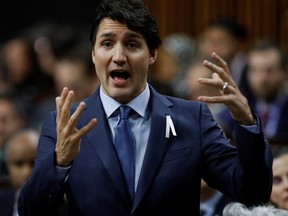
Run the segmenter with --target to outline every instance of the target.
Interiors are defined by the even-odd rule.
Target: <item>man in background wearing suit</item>
[[[263,135],[259,118],[251,112],[246,99],[241,93],[232,78],[226,63],[215,52],[211,55],[215,63],[207,61],[203,63],[213,73],[212,78],[199,79],[200,83],[214,87],[223,93],[219,96],[199,97],[200,102],[190,101],[161,95],[147,83],[147,73],[150,65],[154,63],[157,57],[157,50],[161,43],[157,25],[141,0],[121,0],[117,1],[103,0],[97,8],[96,15],[92,25],[91,40],[93,46],[92,57],[101,85],[94,94],[79,103],[73,104],[74,92],[65,87],[60,96],[56,98],[57,109],[49,114],[43,126],[38,146],[38,153],[32,175],[21,191],[18,206],[20,216],[53,215],[64,196],[67,200],[70,215],[84,215],[119,216],[136,215],[140,216],[166,215],[199,215],[200,183],[202,177],[207,184],[234,199],[249,205],[267,202],[271,193],[272,167],[272,160],[270,148]],[[226,104],[237,125],[237,148],[231,146],[204,102],[221,103]],[[131,145],[126,149],[126,143]],[[122,111],[128,110],[131,114]]]
[[[31,174],[33,168],[34,162],[37,152],[37,146],[39,135],[38,131],[27,129],[25,130],[20,130],[12,135],[7,141],[7,143],[5,146],[5,151],[7,159],[7,169],[9,173],[9,187],[5,189],[0,190],[0,215],[7,216],[14,216],[18,215],[17,207],[17,203],[19,195],[21,188],[27,180]]]

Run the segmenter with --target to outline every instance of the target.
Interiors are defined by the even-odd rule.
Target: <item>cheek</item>
[[[271,201],[277,203],[278,203],[281,196],[281,188],[280,190],[279,186],[273,186],[273,188],[271,194]]]
[[[259,76],[257,74],[259,73],[252,73],[248,76],[248,80],[251,86],[252,85],[253,86],[258,84],[259,82]]]
[[[21,169],[17,168],[19,167],[11,166],[9,169],[9,173],[10,177],[14,179],[15,180],[21,175],[20,172],[21,174]]]
[[[110,57],[109,58],[110,54],[106,52],[104,52],[101,50],[96,50],[94,53],[94,55],[92,55],[93,63],[98,67],[103,67],[103,65],[105,65],[107,61]]]
[[[141,77],[146,76],[147,73],[149,68],[149,59],[145,58],[135,58],[132,64],[132,60],[130,66],[132,67],[133,71],[136,71],[134,72],[138,74],[137,75],[141,76],[143,76]]]

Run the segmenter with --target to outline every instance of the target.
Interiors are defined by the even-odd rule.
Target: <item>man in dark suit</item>
[[[147,74],[149,66],[154,63],[157,57],[157,50],[161,43],[156,23],[140,0],[124,0],[116,1],[102,0],[97,9],[91,32],[91,41],[93,45],[92,57],[101,85],[91,97],[73,105],[74,92],[65,87],[60,96],[56,98],[56,111],[49,114],[43,126],[38,146],[38,154],[32,175],[21,191],[18,206],[20,216],[53,215],[63,197],[67,198],[69,215],[99,215],[103,216],[152,215],[199,215],[200,183],[201,177],[212,187],[216,188],[225,194],[248,205],[267,202],[271,193],[272,167],[271,152],[261,130],[259,118],[251,112],[246,100],[237,87],[230,74],[225,62],[214,52],[212,57],[216,64],[205,60],[203,64],[213,72],[212,78],[198,80],[203,84],[215,86],[216,90],[220,89],[222,94],[217,97],[199,96],[200,102],[188,101],[159,94],[147,82]],[[226,103],[233,117],[238,124],[237,149],[231,145],[214,119],[206,105],[202,102]],[[118,148],[120,137],[127,135],[126,142],[122,142],[122,147]],[[133,110],[129,117],[122,115],[124,109]],[[132,144],[129,148],[125,149],[125,144]],[[126,127],[121,127],[122,133],[118,133],[120,125]]]
[[[28,129],[16,132],[8,139],[5,145],[5,155],[7,159],[7,168],[9,175],[9,185],[7,188],[0,190],[0,215],[7,216],[11,216],[18,215],[17,210],[17,202],[19,195],[19,191],[31,174],[33,166],[37,151],[37,144],[39,136],[38,131]]]
[[[248,100],[250,107],[258,113],[261,120],[264,133],[271,145],[286,145],[288,142],[288,135],[287,131],[288,123],[288,94],[286,89],[287,83],[288,62],[286,52],[277,44],[271,41],[263,40],[263,39],[256,42],[250,49],[247,56],[248,63],[246,72],[247,84],[247,90],[245,95]],[[229,113],[226,110],[220,114],[222,120],[221,124],[228,134],[233,134],[233,127],[234,123]]]
[[[16,195],[15,197],[16,191],[14,189],[10,188],[5,188],[0,190],[0,211],[1,215],[6,216],[12,216],[15,208],[15,203]]]

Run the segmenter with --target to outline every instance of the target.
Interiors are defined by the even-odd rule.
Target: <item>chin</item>
[[[134,97],[132,97],[130,92],[125,91],[125,89],[116,89],[114,90],[112,91],[114,92],[110,92],[110,97],[111,97],[115,100],[123,104],[126,103],[127,103]]]

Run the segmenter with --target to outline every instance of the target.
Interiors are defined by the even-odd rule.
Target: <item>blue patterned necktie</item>
[[[120,119],[115,129],[115,140],[114,142],[115,146],[122,169],[128,188],[130,194],[133,201],[134,191],[134,170],[135,166],[134,151],[134,137],[131,129],[129,123],[129,118],[131,115],[133,110],[128,106],[126,106],[122,105],[121,107],[120,105]]]

